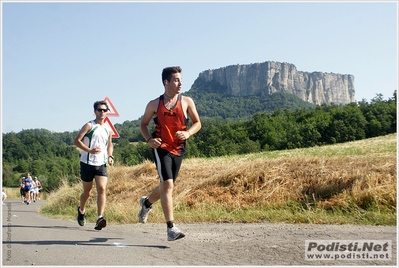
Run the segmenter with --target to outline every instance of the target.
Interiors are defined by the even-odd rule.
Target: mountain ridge
[[[340,74],[321,72],[306,72],[298,71],[294,64],[269,61],[264,62],[241,65],[240,64],[202,71],[194,82],[191,88],[188,92],[192,89],[199,92],[218,93],[223,95],[240,96],[262,96],[271,95],[277,92],[292,94],[307,102],[317,105],[326,104],[348,104],[356,101],[355,99],[354,76],[350,74]]]

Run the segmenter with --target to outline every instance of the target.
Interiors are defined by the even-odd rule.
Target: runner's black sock
[[[153,203],[150,203],[148,198],[147,198],[144,203],[144,204],[146,208],[150,208],[152,204]]]
[[[172,228],[174,224],[173,221],[168,221],[167,224],[168,228]]]

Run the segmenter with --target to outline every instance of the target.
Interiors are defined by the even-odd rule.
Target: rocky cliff
[[[243,65],[233,65],[213,70],[202,71],[193,86],[197,83],[210,82],[214,84],[220,85],[218,92],[221,88],[225,91],[224,93],[235,96],[262,95],[271,94],[275,92],[284,92],[293,94],[304,100],[317,105],[334,103],[337,104],[347,104],[355,101],[354,76],[330,73],[314,72],[310,73],[306,72],[298,71],[293,64],[267,61],[268,62]]]

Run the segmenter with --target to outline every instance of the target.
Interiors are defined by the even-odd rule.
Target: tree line
[[[303,108],[292,110],[281,108],[271,112],[262,112],[256,113],[248,120],[237,118],[201,118],[203,128],[196,134],[188,139],[186,157],[213,157],[238,154],[245,154],[264,151],[280,150],[311,147],[358,140],[396,133],[396,90],[391,98],[384,100],[382,94],[378,94],[369,102],[363,100],[359,102],[345,105],[326,104],[317,106],[313,109]],[[79,151],[72,143],[78,131],[72,132],[56,133],[43,129],[22,130],[18,133],[3,133],[3,186],[16,187],[20,179],[26,172],[30,172],[33,176],[38,176],[44,187],[45,191],[49,192],[59,187],[61,179],[66,179],[71,183],[79,181]],[[120,139],[114,139],[114,155],[117,165],[137,165],[147,159],[152,159],[152,153],[150,147],[144,142],[139,130],[139,120],[114,125],[120,135]],[[132,141],[132,132],[136,138]]]

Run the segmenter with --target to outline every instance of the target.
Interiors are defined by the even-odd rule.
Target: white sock
[[[101,215],[97,217],[99,218],[98,219],[102,218],[102,215]]]
[[[79,209],[80,213],[84,214],[85,212],[85,210],[82,211],[80,207]]]

